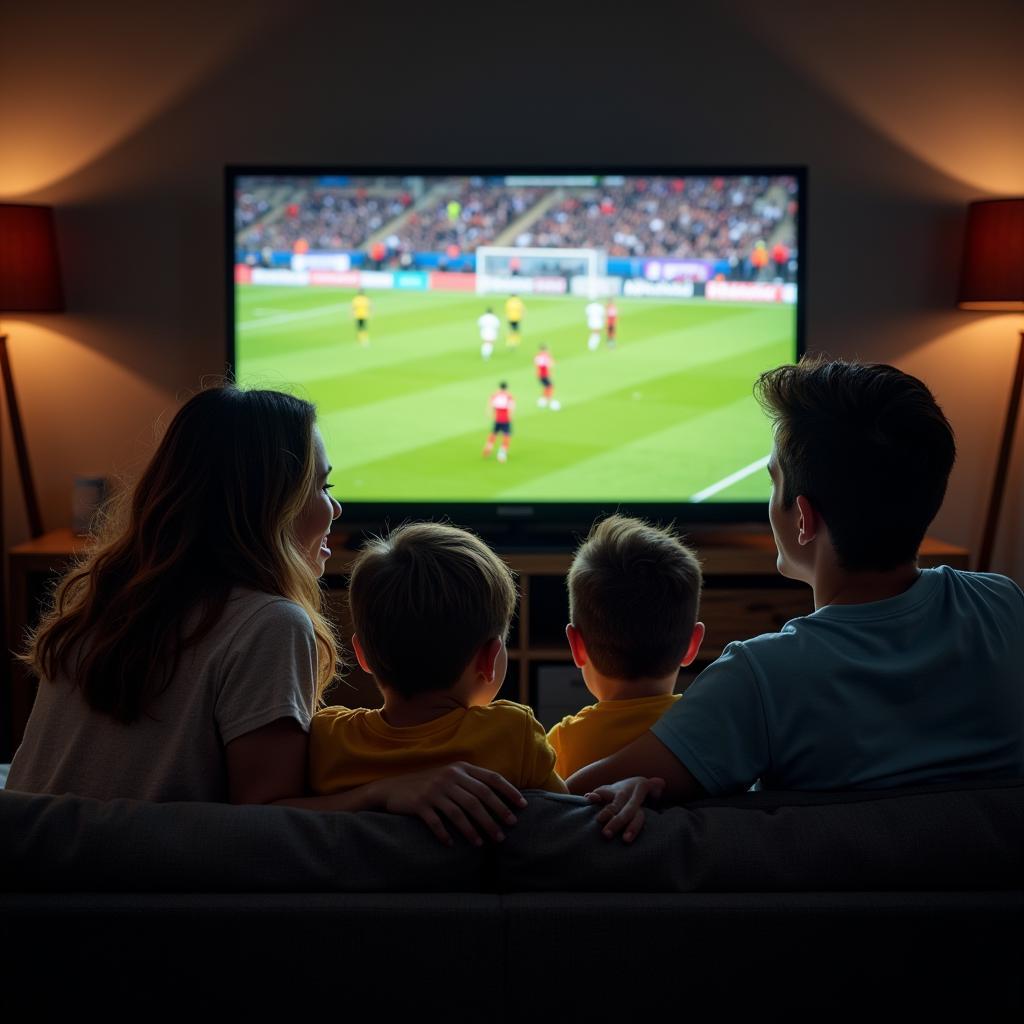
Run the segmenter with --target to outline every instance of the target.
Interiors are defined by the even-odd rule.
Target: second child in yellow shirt
[[[361,288],[352,301],[352,312],[355,323],[357,339],[360,345],[367,346],[369,342],[368,324],[371,313],[371,302]]]
[[[571,623],[565,628],[575,663],[582,671],[587,688],[599,701],[551,728],[547,738],[557,753],[556,769],[568,782],[570,792],[584,792],[588,787],[573,789],[572,773],[610,755],[644,734],[679,697],[674,691],[680,666],[690,665],[698,653],[705,629],[697,617],[702,576],[698,558],[668,529],[656,528],[636,519],[615,515],[598,522],[574,557],[568,576]]]
[[[372,675],[385,701],[380,710],[328,706],[315,714],[310,727],[310,785],[316,794],[330,793],[460,760],[499,773],[516,787],[566,793],[566,786],[555,771],[555,756],[530,708],[510,701],[493,701],[504,680],[507,664],[506,637],[516,601],[512,572],[479,538],[459,528],[433,523],[409,524],[367,544],[353,565],[348,594],[354,628],[352,644],[359,666]]]

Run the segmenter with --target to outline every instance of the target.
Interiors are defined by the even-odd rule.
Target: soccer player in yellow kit
[[[369,299],[361,288],[352,301],[352,309],[356,327],[356,334],[359,344],[365,346],[369,343],[368,323],[371,309],[371,304]]]
[[[507,299],[505,306],[505,312],[508,325],[508,333],[506,343],[508,347],[517,347],[520,342],[520,326],[525,310],[523,302],[514,294]]]

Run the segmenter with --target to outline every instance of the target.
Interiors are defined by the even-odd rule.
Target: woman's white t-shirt
[[[70,793],[99,799],[130,798],[153,801],[229,801],[225,746],[232,740],[281,718],[293,718],[308,732],[318,663],[312,620],[300,606],[279,596],[243,589],[234,590],[218,623],[200,642],[184,651],[173,679],[148,712],[128,726],[89,708],[79,688],[64,678],[41,681],[22,744],[15,754],[7,784],[9,790],[48,794]]]

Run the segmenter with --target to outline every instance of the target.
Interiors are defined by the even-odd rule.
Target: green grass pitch
[[[503,333],[490,360],[482,360],[476,320],[489,304],[503,321],[504,297],[458,293],[371,291],[370,345],[356,343],[350,290],[238,284],[236,371],[241,384],[286,389],[314,400],[333,469],[332,478],[340,501],[508,501],[685,502],[718,485],[714,500],[767,501],[770,481],[760,464],[771,447],[770,426],[752,396],[751,386],[760,371],[793,359],[795,315],[793,306],[619,299],[618,346],[588,351],[583,299],[526,296],[521,346],[507,349]],[[500,380],[506,380],[516,400],[508,462],[480,456],[491,425],[489,401]],[[552,376],[560,410],[538,407],[539,387],[532,361],[540,343],[547,344],[556,362]]]

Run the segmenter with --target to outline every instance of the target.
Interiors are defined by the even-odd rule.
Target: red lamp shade
[[[0,204],[0,312],[63,312],[64,304],[52,208],[34,205]]]
[[[1024,311],[1024,197],[973,202],[969,207],[958,303],[963,309]]]

